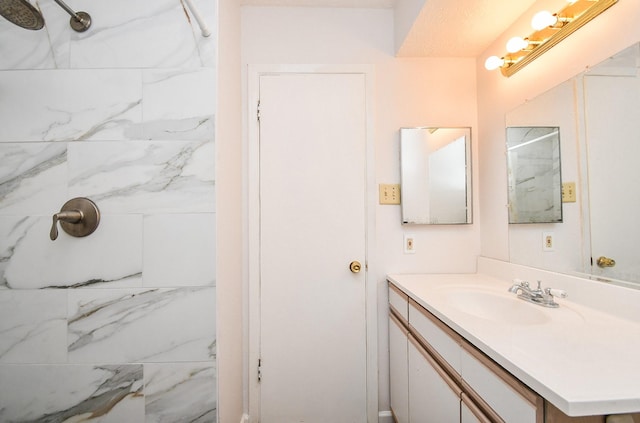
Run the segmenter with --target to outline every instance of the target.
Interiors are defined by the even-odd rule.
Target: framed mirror
[[[523,127],[507,127],[506,132],[507,152],[509,224],[528,223],[557,223],[562,221],[561,165],[560,158],[560,127],[551,127],[527,126]]]
[[[472,224],[471,179],[471,129],[467,127],[417,127],[417,128],[400,128],[401,207],[403,224],[427,224],[432,225],[455,224]]]

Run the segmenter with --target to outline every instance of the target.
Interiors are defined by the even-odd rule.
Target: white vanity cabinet
[[[390,391],[392,412],[397,423],[450,422],[477,423],[502,423],[506,422],[531,423],[544,423],[544,400],[491,360],[429,312],[390,283],[389,287],[390,309],[389,317],[390,367]],[[406,320],[400,313],[406,309]]]

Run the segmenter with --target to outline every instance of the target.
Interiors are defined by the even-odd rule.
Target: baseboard
[[[394,423],[393,417],[391,411],[379,411],[378,419],[378,423]]]
[[[394,423],[391,411],[380,411],[378,417],[378,423]],[[246,414],[244,414],[241,419],[240,423],[249,423],[249,416]]]

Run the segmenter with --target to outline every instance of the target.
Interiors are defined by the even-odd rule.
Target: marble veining
[[[47,143],[0,143],[2,155],[2,163],[0,167],[0,215],[26,215],[42,213],[42,209],[50,206],[64,198],[67,176],[66,166],[67,154],[66,143],[55,144]]]
[[[63,292],[55,291],[40,291],[32,292],[21,290],[1,290],[0,295],[0,363],[65,363],[67,358],[66,335],[66,311],[67,305],[66,296]]]
[[[27,79],[22,71],[4,71],[0,80],[0,114],[3,118],[3,125],[0,125],[0,140],[23,141],[45,141],[104,140],[122,139],[124,132],[129,125],[142,122],[142,93],[141,70],[135,69],[92,69],[45,71],[30,71]]]
[[[90,421],[111,422],[144,422],[143,367],[140,363],[128,365],[105,365],[83,366],[56,365],[42,366],[0,366],[0,379],[7,382],[0,385],[0,422],[22,422],[54,423]]]
[[[68,334],[68,345],[69,357],[76,362],[96,362],[108,360],[112,362],[204,361],[213,360],[209,346],[215,338],[215,310],[211,305],[215,304],[215,288],[179,288],[177,289],[164,289],[98,290],[90,289],[69,291]]]
[[[178,422],[203,423],[216,421],[216,375],[215,366],[211,363],[176,363],[168,364],[163,363],[159,364],[144,364],[146,415],[146,423]]]
[[[69,188],[72,195],[85,195],[93,199],[105,213],[207,212],[215,211],[214,184],[214,159],[212,142],[204,141],[141,141],[136,143],[126,142],[109,142],[75,143],[69,146],[68,156],[70,181]]]
[[[61,231],[57,241],[50,241],[49,234],[52,222],[51,216],[22,218],[14,217],[0,217],[0,254],[5,262],[0,264],[0,286],[17,289],[30,289],[80,287],[100,284],[112,287],[133,287],[142,285],[142,216],[138,215],[102,216],[99,228],[87,238],[74,238]],[[60,205],[50,211],[51,215],[59,210]]]

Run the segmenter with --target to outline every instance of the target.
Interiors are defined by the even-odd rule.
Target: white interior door
[[[364,74],[290,74],[262,74],[259,81],[260,103],[259,139],[260,223],[259,260],[260,272],[260,423],[316,422],[367,422],[367,365],[365,305],[366,251],[366,87]],[[350,270],[351,261],[361,262],[362,270],[357,274]]]

